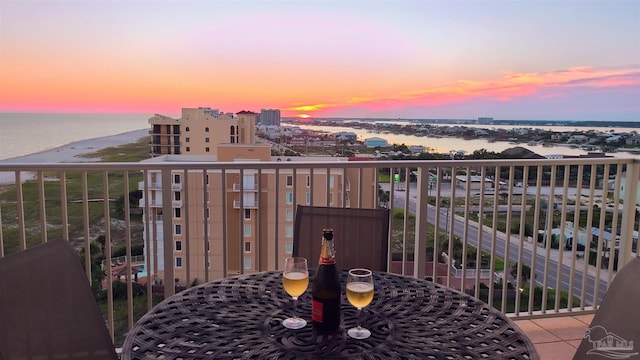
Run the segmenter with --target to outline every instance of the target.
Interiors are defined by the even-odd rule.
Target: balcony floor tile
[[[586,315],[564,316],[526,320],[516,320],[515,322],[527,335],[535,347],[541,359],[546,360],[571,360],[573,357],[577,348],[580,344],[586,330],[593,318],[593,314]]]

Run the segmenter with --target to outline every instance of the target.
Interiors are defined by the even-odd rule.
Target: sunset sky
[[[598,120],[640,121],[640,0],[502,1],[469,0],[363,1],[57,1],[0,0],[0,112],[118,113],[179,114],[182,107],[210,106],[228,112],[280,108],[283,116],[413,118],[462,118]]]

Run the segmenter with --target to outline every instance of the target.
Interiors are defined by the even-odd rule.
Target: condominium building
[[[182,118],[172,119],[158,114],[149,119],[152,129],[152,158],[146,161],[161,162],[187,161],[204,163],[202,169],[172,173],[170,177],[163,177],[160,171],[147,171],[147,189],[140,204],[149,206],[149,211],[144,217],[151,245],[144,250],[152,263],[152,273],[162,275],[164,268],[165,236],[172,237],[174,274],[177,282],[182,285],[220,278],[230,274],[260,271],[281,267],[284,257],[292,255],[293,245],[294,215],[297,204],[348,207],[353,203],[363,207],[376,207],[377,190],[374,169],[324,169],[287,168],[287,164],[303,161],[349,161],[349,158],[321,157],[271,157],[271,145],[257,143],[254,135],[256,114],[244,111],[237,114],[224,114],[208,108],[183,109]],[[273,168],[260,170],[230,167],[226,170],[206,170],[206,162],[279,162],[278,169]],[[165,224],[164,211],[171,211],[171,225]],[[171,188],[169,203],[163,199],[168,193],[165,185]]]
[[[280,110],[276,109],[261,109],[258,119],[258,124],[265,125],[276,126],[280,126],[281,122],[281,117]]]
[[[216,155],[217,145],[225,143],[235,144],[239,143],[250,144],[255,143],[255,127],[257,114],[249,111],[242,111],[234,115],[230,113],[223,114],[219,110],[206,107],[199,108],[182,108],[182,118],[177,119],[157,114],[148,120],[151,125],[151,156],[157,156],[170,154],[179,155]]]

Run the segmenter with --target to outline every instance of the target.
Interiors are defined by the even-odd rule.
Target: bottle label
[[[321,323],[323,322],[323,303],[314,299],[313,301],[312,299],[312,320]]]
[[[325,264],[323,265],[331,264],[335,264],[336,262],[335,258],[328,257],[324,257],[322,255],[319,259],[319,264]]]

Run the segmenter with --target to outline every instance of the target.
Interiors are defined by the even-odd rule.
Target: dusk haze
[[[52,113],[177,114],[181,108],[211,106],[227,111],[280,109],[284,117],[426,118],[463,118],[492,117],[496,119],[640,121],[640,0],[555,1],[311,1],[3,1],[0,7],[0,112]]]

